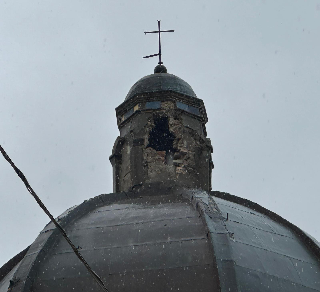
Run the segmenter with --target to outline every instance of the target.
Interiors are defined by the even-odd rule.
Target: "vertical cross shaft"
[[[161,33],[160,26],[160,22],[158,19],[158,24],[159,38],[159,60],[158,64],[162,65],[160,64],[162,64],[161,57]]]
[[[157,54],[155,54],[143,57],[144,58],[148,58],[156,56],[159,56],[159,60],[158,64],[163,64],[163,63],[161,59],[162,54],[161,49],[161,33],[164,32],[174,32],[174,30],[169,30],[161,31],[160,24],[160,20],[158,20],[158,30],[156,31],[144,32],[145,34],[150,33],[158,33],[159,45],[159,53]]]

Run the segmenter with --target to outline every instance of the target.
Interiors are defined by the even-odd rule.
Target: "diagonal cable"
[[[5,159],[6,159],[15,171],[20,178],[24,183],[26,187],[29,192],[34,198],[38,204],[48,216],[69,244],[76,255],[83,264],[94,279],[98,284],[104,291],[109,292],[109,291],[104,284],[100,277],[94,272],[75,246],[67,235],[65,231],[52,215],[42,202],[30,185],[28,181],[20,169],[15,166],[15,165],[8,155],[2,147],[0,144],[0,150]]]

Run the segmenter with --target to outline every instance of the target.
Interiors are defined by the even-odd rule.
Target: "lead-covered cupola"
[[[196,98],[196,95],[190,85],[182,79],[172,74],[167,73],[167,68],[163,65],[157,65],[154,70],[154,74],[147,75],[139,80],[132,86],[127,95],[125,100],[128,100],[138,94],[153,92],[170,91],[182,94],[183,95]]]
[[[116,108],[117,121],[120,134],[115,143],[110,160],[113,166],[114,186],[115,192],[139,189],[156,185],[160,186],[164,184],[188,188],[199,188],[205,190],[211,190],[211,173],[213,166],[211,157],[212,149],[210,139],[206,138],[206,130],[205,125],[208,119],[203,101],[197,97],[190,85],[182,79],[168,72],[165,66],[161,64],[155,67],[153,74],[143,77],[132,86],[127,95],[124,102]]]

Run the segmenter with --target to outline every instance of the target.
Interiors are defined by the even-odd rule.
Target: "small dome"
[[[167,73],[167,69],[164,65],[160,64],[156,66],[154,70],[154,73]]]
[[[127,95],[125,101],[131,98],[137,94],[154,92],[167,91],[171,91],[175,92],[192,97],[197,97],[190,85],[186,82],[180,78],[172,74],[158,72],[159,70],[153,74],[149,75],[142,78],[133,85]],[[157,69],[163,69],[161,66]],[[158,66],[154,69],[156,70]]]

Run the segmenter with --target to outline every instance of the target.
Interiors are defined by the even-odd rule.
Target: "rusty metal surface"
[[[142,78],[133,85],[127,95],[125,100],[128,100],[134,96],[138,94],[145,93],[165,91],[171,91],[175,92],[192,97],[197,97],[193,90],[191,86],[186,82],[180,78],[172,74],[166,73],[157,73],[155,74],[148,75]]]

